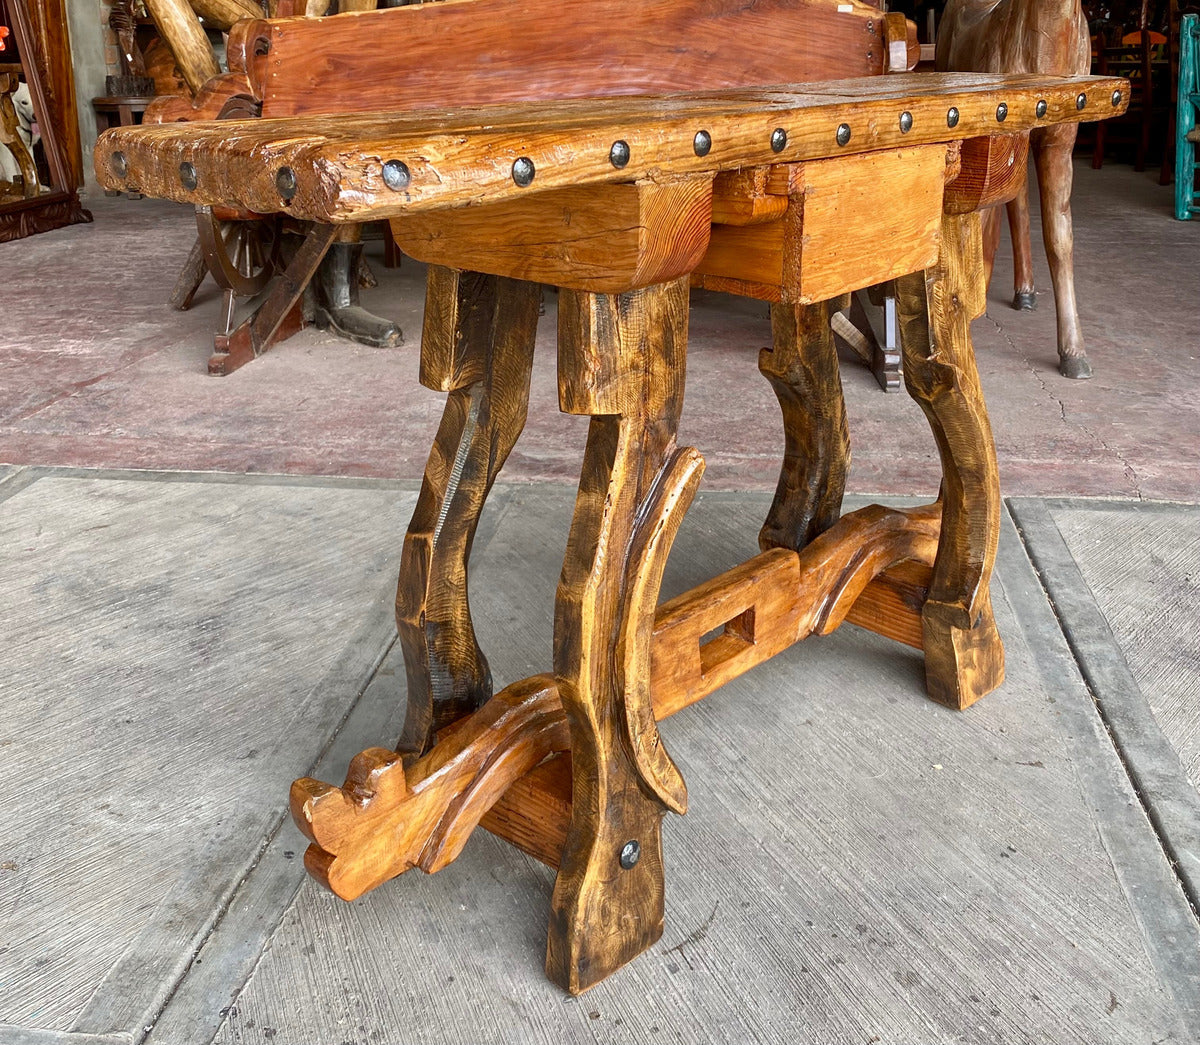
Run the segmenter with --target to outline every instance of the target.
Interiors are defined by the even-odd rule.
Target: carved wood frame
[[[53,181],[52,191],[32,197],[0,204],[0,243],[76,223],[92,221],[91,214],[82,207],[77,190],[79,172],[71,161],[78,151],[62,140],[63,132],[79,135],[75,119],[62,120],[74,114],[74,104],[66,104],[67,113],[52,111],[50,97],[74,100],[74,87],[69,58],[64,67],[65,75],[48,90],[43,78],[56,72],[46,56],[42,56],[35,46],[35,24],[59,25],[66,34],[66,14],[64,0],[6,0],[14,35],[41,132],[43,145]],[[37,5],[37,15],[30,11],[31,5]]]

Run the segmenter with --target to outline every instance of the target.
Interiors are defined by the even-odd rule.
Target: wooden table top
[[[97,175],[105,188],[131,190],[195,205],[230,205],[263,213],[286,212],[304,219],[336,223],[383,219],[415,212],[502,201],[548,189],[728,170],[1025,131],[1044,125],[1102,119],[1125,112],[1130,95],[1128,81],[1111,77],[1008,76],[966,73],[917,73],[739,90],[511,104],[435,112],[369,113],[235,121],[182,122],[108,130],[95,150]]]

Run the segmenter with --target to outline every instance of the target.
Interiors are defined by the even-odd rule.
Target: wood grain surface
[[[1027,135],[994,135],[984,138],[968,139],[962,143],[960,155],[960,173],[947,185],[944,206],[948,213],[964,214],[1009,202],[1022,190],[1028,169],[1029,140]]]
[[[937,144],[910,149],[898,149],[771,167],[768,181],[786,183],[787,208],[778,221],[745,221],[714,228],[710,246],[693,277],[693,285],[770,300],[813,304],[931,266],[937,257],[948,149]],[[880,185],[888,186],[888,206],[878,206]]]
[[[200,22],[188,0],[145,0],[147,10],[153,18],[173,56],[177,67],[193,95],[197,94],[208,80],[221,72],[216,56]]]
[[[616,293],[678,278],[696,267],[708,246],[711,224],[711,176],[704,174],[673,178],[661,176],[636,183],[562,189],[492,205],[412,215],[392,220],[393,237],[404,252],[417,260],[433,264],[452,264],[471,270],[600,293]]]
[[[771,305],[772,347],[759,352],[758,367],[773,387],[783,415],[784,455],[774,500],[758,536],[760,549],[785,548],[797,551],[838,521],[851,457],[848,427],[837,356],[827,306],[780,304]]]
[[[615,296],[563,291],[559,297],[559,385],[562,410],[591,416],[578,494],[556,599],[553,664],[571,735],[572,785],[571,821],[552,897],[546,964],[548,977],[573,994],[586,990],[653,944],[663,932],[664,904],[661,822],[667,806],[659,792],[667,789],[681,802],[682,778],[660,759],[647,779],[645,760],[628,737],[645,718],[628,719],[624,704],[625,670],[648,661],[644,629],[653,618],[662,563],[639,579],[639,547],[659,526],[667,526],[664,552],[673,534],[672,509],[686,508],[696,466],[685,467],[678,497],[661,499],[659,481],[675,473],[675,432],[683,400],[688,312],[688,279]],[[632,863],[621,863],[622,852],[634,853]],[[618,660],[613,651],[623,646],[626,656]]]
[[[272,120],[199,122],[111,129],[98,142],[95,156],[98,176],[106,188],[129,188],[191,204],[235,205],[262,213],[284,211],[313,220],[340,222],[397,217],[410,212],[500,201],[549,189],[644,179],[653,172],[706,173],[774,162],[793,162],[978,137],[993,132],[1000,101],[1010,107],[1005,129],[1017,133],[1036,126],[1116,116],[1128,103],[1127,81],[1113,78],[1012,77],[931,73],[671,96],[512,104],[431,113],[403,112]],[[383,163],[404,162],[409,178],[402,190],[389,189],[383,182]],[[282,200],[275,181],[282,166],[294,170],[298,189],[289,201]],[[513,181],[513,164],[520,158],[533,164],[534,180],[524,189]],[[611,145],[620,139],[629,145],[630,162],[619,169],[610,162]],[[185,189],[178,175],[184,161],[197,169],[196,189]],[[700,130],[710,135],[711,150],[698,156],[693,141]],[[779,154],[771,150],[772,133],[782,126],[788,142]],[[852,131],[848,143],[839,146],[836,133],[843,123]],[[905,134],[899,125],[902,112],[913,114],[913,128]],[[1039,99],[1048,102],[1046,117],[1039,119],[1034,111]],[[950,107],[960,112],[956,126],[946,126]],[[1080,92],[1089,99],[1085,110],[1075,108]],[[113,159],[114,153],[123,154],[125,176]],[[1120,88],[1122,101],[1114,107],[1112,94]]]
[[[490,669],[473,630],[468,593],[468,559],[479,519],[491,487],[525,425],[541,288],[530,283],[433,266],[428,271],[421,355],[421,380],[426,386],[450,393],[425,471],[420,496],[405,538],[396,596],[397,627],[405,657],[408,707],[400,748],[410,756],[423,754],[439,730],[483,705],[493,693]]]
[[[305,855],[305,866],[311,875],[344,900],[351,900],[416,865],[431,873],[454,861],[482,816],[506,789],[550,754],[568,747],[568,733],[553,678],[534,677],[508,687],[442,739],[434,749],[406,770],[400,754],[383,748],[368,749],[354,758],[340,789],[306,777],[293,782],[290,802],[293,820],[311,843]]]
[[[370,748],[355,759],[341,788],[304,778],[292,785],[292,818],[313,844],[304,858],[312,876],[344,899],[353,899],[415,866],[432,873],[456,859],[477,824],[561,870],[579,857],[575,831],[590,839],[595,821],[609,851],[585,849],[584,916],[628,881],[641,891],[647,882],[609,870],[627,840],[657,829],[663,810],[686,812],[686,787],[659,734],[658,723],[812,634],[831,634],[869,592],[868,607],[890,606],[886,621],[860,612],[859,623],[899,637],[920,627],[921,603],[899,606],[887,596],[902,583],[927,583],[937,547],[941,502],[903,511],[872,505],[845,516],[799,551],[774,548],[656,607],[666,557],[702,472],[702,460],[693,449],[676,449],[668,456],[629,532],[619,584],[603,586],[618,618],[611,626],[566,633],[566,642],[579,643],[587,672],[603,680],[608,706],[587,706],[600,754],[577,757],[561,697],[569,681],[540,675],[509,686],[472,714],[442,731],[433,750],[406,768],[399,752]],[[554,948],[568,946],[585,961],[578,975],[557,980],[574,993],[585,989],[631,957],[655,925],[653,906],[644,922],[599,931],[577,919],[574,923],[589,938],[559,940],[552,920],[550,961],[563,961]],[[631,793],[612,786],[631,775],[645,785],[643,823],[630,825]],[[604,657],[594,647],[616,628],[615,658]],[[576,811],[581,791],[594,811],[581,829]],[[595,554],[602,559],[615,545],[601,540]],[[589,573],[599,597],[604,575]],[[609,775],[579,779],[604,767]]]
[[[528,100],[666,93],[777,82],[783,69],[798,81],[879,74],[884,68],[884,18],[870,5],[854,0],[836,4],[817,0],[762,0],[749,9],[739,0],[660,0],[651,6],[620,0],[595,0],[585,5],[566,5],[554,0],[475,0],[471,3],[427,4],[324,20],[299,19],[252,23],[241,28],[245,36],[263,40],[269,49],[262,71],[261,92],[269,115],[300,115],[380,109],[430,109]],[[377,40],[392,40],[392,47],[363,46]]]
[[[954,707],[966,707],[1002,683],[1004,675],[1003,647],[994,624],[989,591],[999,532],[1001,505],[995,448],[970,339],[970,322],[984,311],[986,300],[979,214],[946,215],[943,224],[941,257],[936,269],[897,280],[896,286],[906,387],[924,411],[932,429],[942,461],[943,522],[938,555],[922,615],[928,691],[933,698]]]

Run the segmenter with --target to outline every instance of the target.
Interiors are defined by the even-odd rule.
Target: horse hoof
[[[1025,312],[1031,312],[1036,310],[1037,304],[1037,294],[1035,290],[1029,291],[1019,291],[1015,294],[1012,305],[1014,310]]]
[[[1059,370],[1063,376],[1072,379],[1090,379],[1093,375],[1093,371],[1087,358],[1082,356],[1068,356],[1061,358]]]

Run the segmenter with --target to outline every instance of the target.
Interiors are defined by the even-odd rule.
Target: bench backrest
[[[724,89],[882,74],[886,61],[884,17],[874,4],[855,0],[549,0],[446,0],[440,2],[329,17],[249,20],[235,26],[230,42],[230,55],[241,55],[266,117],[362,111],[439,109],[495,103]]]

